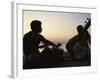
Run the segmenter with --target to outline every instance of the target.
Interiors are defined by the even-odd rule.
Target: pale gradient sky
[[[23,24],[24,22],[23,28],[24,32],[23,35],[31,30],[30,27],[30,25],[31,21],[36,20],[40,20],[42,23],[42,28],[43,30],[41,34],[46,38],[49,40],[53,41],[62,42],[67,42],[67,40],[68,40],[76,34],[77,34],[77,30],[76,29],[77,25],[81,25],[80,24],[84,26],[86,24],[84,23],[87,17],[90,18],[91,16],[91,14],[87,13],[69,13],[65,12],[67,13],[63,12],[54,12],[38,11],[26,11],[28,10],[22,12],[24,13],[23,17]],[[89,27],[89,31],[90,33],[90,29]]]

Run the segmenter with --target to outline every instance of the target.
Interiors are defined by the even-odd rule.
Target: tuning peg
[[[87,23],[87,21],[84,22]]]
[[[90,20],[88,17],[87,20]]]

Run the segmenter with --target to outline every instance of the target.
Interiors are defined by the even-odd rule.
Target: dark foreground
[[[91,61],[90,57],[88,57],[83,59],[77,60],[79,59],[73,59],[69,57],[63,57],[63,58],[57,61],[56,60],[54,61],[55,60],[50,61],[46,61],[38,63],[34,63],[25,65],[24,64],[23,69],[34,69],[47,68],[52,68],[65,67],[76,67],[87,66],[91,66]]]

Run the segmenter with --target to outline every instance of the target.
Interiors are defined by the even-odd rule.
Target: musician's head
[[[83,29],[84,30],[82,25],[78,25],[77,28],[78,34],[79,34],[83,33]]]
[[[42,23],[42,22],[38,20],[35,20],[31,22],[30,27],[31,25],[31,30],[36,33],[41,33],[42,29],[41,25]]]

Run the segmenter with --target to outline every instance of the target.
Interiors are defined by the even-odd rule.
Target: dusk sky
[[[76,13],[60,12],[54,12],[38,11],[23,11],[23,23],[24,23],[23,27],[23,31],[24,31],[23,35],[31,30],[30,27],[30,25],[31,21],[36,20],[40,20],[42,23],[42,28],[43,30],[41,34],[46,38],[49,40],[53,41],[62,42],[66,42],[72,37],[77,34],[76,26],[77,27],[79,25],[83,25],[84,27],[86,19],[91,17],[91,14],[87,13]],[[90,33],[90,28],[88,30]]]

